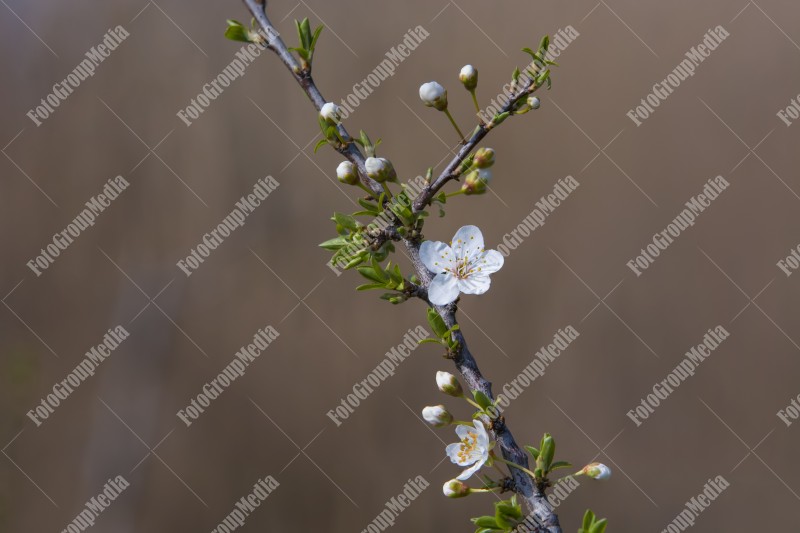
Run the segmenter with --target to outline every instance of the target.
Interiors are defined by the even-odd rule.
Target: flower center
[[[477,433],[474,431],[470,431],[464,439],[462,439],[460,447],[458,454],[459,459],[463,462],[466,462],[477,448]]]
[[[459,279],[463,280],[468,278],[475,270],[470,263],[469,257],[464,257],[457,260],[455,267],[451,269],[451,272]]]

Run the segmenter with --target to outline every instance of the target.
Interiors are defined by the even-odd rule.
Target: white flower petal
[[[488,274],[476,273],[471,275],[466,279],[458,280],[457,286],[459,291],[468,294],[477,294],[475,295],[483,294],[489,290],[491,284],[491,280]]]
[[[439,274],[450,268],[454,260],[454,255],[452,249],[446,243],[435,241],[424,241],[420,247],[420,259],[428,270],[434,273]]]
[[[477,440],[479,448],[483,450],[484,455],[488,457],[488,448],[490,441],[489,436],[482,421],[475,420],[475,425],[478,429],[478,440]]]
[[[449,273],[438,273],[431,282],[428,288],[428,298],[432,304],[440,306],[446,305],[456,300],[459,294],[459,283],[455,276]]]
[[[495,250],[488,250],[482,254],[474,261],[474,265],[478,272],[489,274],[497,272],[504,265],[504,256],[499,252]]]
[[[485,461],[478,461],[470,467],[463,471],[456,479],[464,481],[470,477],[482,467]]]
[[[470,257],[475,256],[484,249],[484,241],[483,236],[479,228],[475,226],[469,225],[461,228],[457,231],[453,238],[452,246],[457,258]]]
[[[457,443],[454,443],[447,445],[446,450],[447,455],[450,459],[452,463],[462,466],[460,463],[461,460],[458,455],[461,447],[461,442]]]
[[[455,430],[459,438],[463,440],[468,437],[469,433],[474,432],[474,427],[467,425],[461,424],[457,425]]]

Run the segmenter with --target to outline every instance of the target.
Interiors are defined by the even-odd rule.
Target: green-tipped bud
[[[443,484],[443,493],[446,497],[451,498],[460,498],[465,497],[469,495],[471,491],[470,487],[464,483],[455,479],[453,479]]]
[[[422,410],[422,415],[425,421],[435,427],[443,427],[448,425],[452,422],[453,418],[443,405],[438,405],[436,406],[427,406]]]
[[[337,166],[337,179],[342,183],[348,185],[354,185],[358,183],[358,174],[355,165],[348,161],[344,161]]]
[[[492,176],[491,171],[487,169],[475,169],[468,174],[463,183],[462,189],[466,195],[478,195],[486,193],[487,186]]]
[[[605,465],[601,463],[592,463],[587,465],[575,475],[586,475],[591,478],[599,480],[603,480],[609,478],[611,475],[611,469]]]
[[[485,169],[491,167],[495,162],[495,151],[490,148],[481,148],[476,151],[473,159],[473,163],[477,168],[481,169]]]
[[[420,86],[419,93],[420,98],[426,107],[433,107],[441,112],[448,108],[447,92],[443,86],[433,80]]]
[[[478,82],[478,70],[474,66],[470,65],[465,65],[460,72],[459,78],[462,83],[467,90],[471,92],[475,90],[477,86]]]
[[[393,182],[397,182],[397,174],[391,162],[387,159],[383,158],[370,157],[366,159],[365,165],[368,176],[379,183],[383,183],[387,181]]]
[[[530,96],[527,101],[527,103],[531,108],[535,110],[540,108],[541,104],[541,102],[539,98],[535,96]]]
[[[454,397],[463,397],[463,389],[455,376],[447,372],[442,371],[438,371],[436,375],[436,380],[439,390],[444,393]]]

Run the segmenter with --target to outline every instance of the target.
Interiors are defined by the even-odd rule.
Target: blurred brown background
[[[424,405],[444,401],[434,388],[433,373],[451,366],[429,344],[420,348],[339,427],[326,416],[410,329],[426,322],[419,301],[393,308],[370,293],[355,293],[356,275],[334,276],[318,243],[334,235],[330,213],[352,209],[353,192],[332,181],[339,158],[327,149],[313,155],[317,119],[302,93],[272,54],[264,54],[189,128],[175,114],[230,62],[239,46],[222,38],[226,18],[248,19],[240,2],[31,2],[4,0],[0,17],[4,77],[1,134],[3,249],[0,381],[0,531],[61,531],[110,478],[122,474],[132,486],[100,516],[94,531],[211,531],[266,474],[282,484],[248,520],[244,531],[361,531],[418,474],[432,484],[397,520],[396,531],[471,531],[468,519],[490,509],[491,496],[446,502],[439,487],[459,471],[443,458],[451,430],[430,431],[416,416]],[[540,110],[502,125],[487,142],[499,152],[491,195],[453,200],[445,220],[430,219],[426,237],[446,241],[461,224],[478,224],[493,248],[562,177],[573,175],[579,189],[507,259],[487,295],[462,299],[462,325],[482,368],[497,387],[514,378],[558,329],[572,324],[581,335],[506,412],[518,441],[534,444],[545,430],[556,436],[560,457],[581,466],[595,458],[615,470],[609,482],[584,482],[558,509],[565,531],[575,531],[587,506],[610,519],[610,531],[662,531],[709,479],[722,474],[732,485],[697,519],[696,531],[800,530],[800,423],[787,427],[775,414],[800,393],[800,275],[786,276],[775,266],[800,240],[799,126],[788,127],[775,116],[800,92],[800,9],[790,0],[637,2],[630,0],[559,2],[448,0],[394,2],[271,1],[268,13],[293,44],[293,17],[325,22],[314,71],[324,95],[338,102],[377,65],[408,29],[421,24],[431,35],[348,119],[347,126],[384,139],[383,150],[406,180],[445,159],[455,137],[443,116],[419,104],[418,84],[435,78],[449,88],[452,110],[465,129],[471,118],[469,95],[456,82],[460,66],[470,62],[480,68],[479,96],[485,103],[527,58],[517,50],[570,25],[581,35],[562,53]],[[712,176],[723,175],[732,185],[639,279],[625,266]],[[175,414],[268,323],[281,333],[276,342],[188,429]],[[122,324],[132,336],[39,428],[26,416],[112,327]],[[732,335],[640,428],[625,415],[717,324]],[[189,279],[175,265],[267,174],[281,185]],[[132,184],[39,278],[25,265],[117,174]],[[131,34],[39,128],[24,116],[117,24]],[[731,34],[640,128],[625,115],[718,24]]]

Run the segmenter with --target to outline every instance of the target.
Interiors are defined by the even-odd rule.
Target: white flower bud
[[[594,479],[601,480],[608,479],[611,475],[611,469],[605,465],[601,463],[592,463],[585,466],[578,474],[584,474]]]
[[[443,405],[436,406],[428,406],[423,409],[422,415],[426,422],[435,427],[443,427],[449,425],[453,419],[452,415],[447,411]]]
[[[420,98],[426,107],[433,107],[440,111],[444,111],[448,107],[447,92],[442,85],[434,81],[423,84],[420,86],[419,93]]]
[[[441,371],[437,371],[436,378],[437,385],[440,391],[451,396],[458,397],[463,397],[463,389],[455,376],[447,372]]]
[[[471,65],[465,65],[460,72],[459,78],[465,88],[469,91],[474,91],[477,86],[478,82],[478,72],[476,68]]]
[[[541,102],[539,98],[535,96],[530,96],[527,101],[527,103],[531,108],[535,110],[540,108]]]
[[[338,165],[337,170],[337,177],[340,182],[344,184],[351,185],[355,185],[358,181],[358,176],[357,171],[355,165],[349,161],[343,161]]]
[[[366,159],[365,164],[368,176],[379,183],[383,183],[387,181],[396,181],[397,177],[397,174],[391,162],[387,159],[383,158],[370,157]]]
[[[319,113],[320,117],[327,121],[331,123],[338,124],[340,121],[340,109],[335,103],[329,102],[323,105]]]
[[[443,493],[446,497],[451,498],[459,498],[464,497],[469,495],[471,489],[464,483],[458,480],[454,479],[447,482],[443,484]]]

